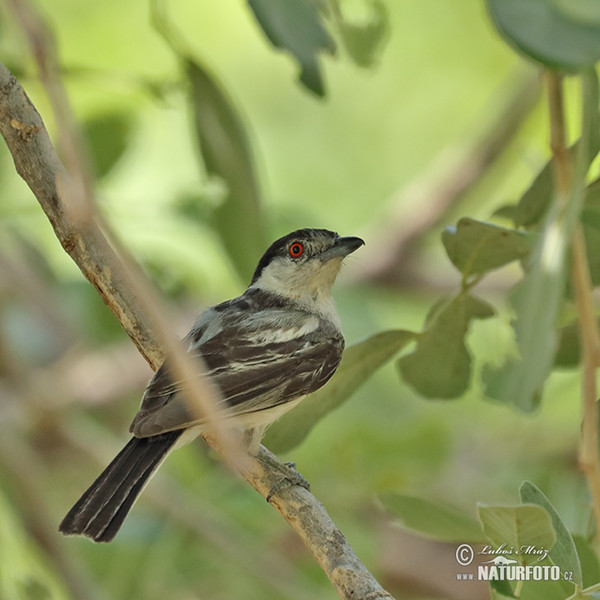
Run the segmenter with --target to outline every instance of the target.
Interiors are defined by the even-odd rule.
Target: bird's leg
[[[260,443],[266,429],[265,425],[244,430],[242,434],[242,441],[248,452],[250,454],[257,457],[260,449]]]
[[[258,457],[263,464],[273,470],[277,471],[282,477],[272,485],[265,499],[269,502],[273,496],[290,487],[296,485],[303,487],[310,491],[310,483],[296,469],[295,463],[291,462],[281,463],[270,454],[262,453]]]
[[[255,456],[270,471],[280,475],[279,479],[273,483],[265,499],[269,501],[274,495],[291,486],[298,485],[308,490],[310,489],[310,484],[296,469],[295,463],[291,462],[282,463],[273,455],[269,452],[261,451],[260,443],[267,426],[262,426],[246,430],[243,435],[245,444],[249,453]]]

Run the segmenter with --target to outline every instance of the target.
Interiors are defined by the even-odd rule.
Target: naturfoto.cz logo
[[[544,560],[548,555],[548,551],[544,548],[537,548],[533,546],[524,546],[517,549],[503,545],[499,547],[485,546],[476,554],[472,546],[468,544],[461,544],[457,549],[455,554],[458,564],[464,567],[471,565],[477,555],[482,558],[494,557],[477,564],[477,573],[457,573],[457,580],[502,581],[543,581],[572,580],[572,573],[568,572],[561,573],[560,567],[556,565],[540,565],[532,564],[524,565],[518,560],[510,557],[517,556],[537,557],[538,562]]]

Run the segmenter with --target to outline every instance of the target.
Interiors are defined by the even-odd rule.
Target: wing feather
[[[223,408],[229,418],[265,410],[305,395],[319,388],[333,375],[340,361],[344,343],[342,335],[333,323],[301,310],[291,311],[282,307],[268,307],[263,310],[245,306],[241,309],[231,300],[224,309],[217,308],[209,309],[186,338],[191,356],[201,356],[208,369],[208,374],[221,391]],[[190,414],[180,392],[182,383],[171,380],[167,362],[159,368],[145,391],[141,407],[130,428],[136,436],[143,437],[201,423]],[[238,298],[248,304],[248,298]]]

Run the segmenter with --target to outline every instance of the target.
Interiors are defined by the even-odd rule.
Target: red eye
[[[297,258],[301,256],[304,250],[304,248],[302,244],[298,242],[293,242],[289,249],[289,253],[292,258]]]

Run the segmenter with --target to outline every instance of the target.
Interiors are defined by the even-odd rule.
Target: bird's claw
[[[272,485],[266,497],[267,502],[270,502],[271,498],[285,489],[292,486],[297,485],[310,491],[310,483],[306,480],[302,474],[297,471],[295,463],[291,462],[287,462],[282,465],[278,465],[278,469],[282,474],[281,479]],[[281,468],[285,466],[285,470]]]

